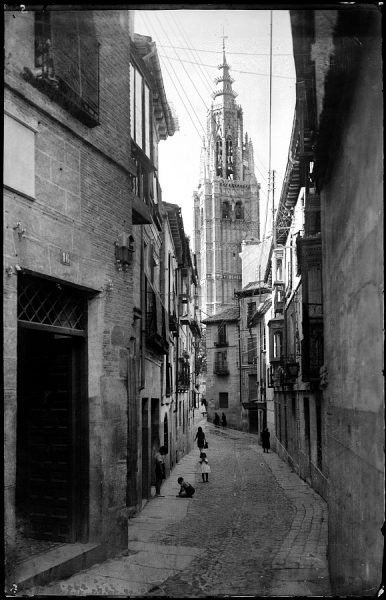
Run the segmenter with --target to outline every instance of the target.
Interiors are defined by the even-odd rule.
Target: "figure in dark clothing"
[[[270,433],[267,427],[265,427],[261,435],[262,439],[262,441],[263,451],[268,453],[268,452],[270,448]]]
[[[215,426],[219,426],[220,424],[220,418],[217,412],[216,411],[214,418],[214,420],[213,421]]]
[[[205,434],[202,429],[202,427],[198,427],[198,429],[196,435],[194,439],[196,440],[197,438],[197,445],[200,452],[200,455],[203,450],[205,445]]]
[[[161,446],[159,450],[155,455],[155,466],[156,488],[156,496],[160,496],[161,486],[162,482],[166,477],[164,457],[167,453],[167,450],[165,446]]]
[[[178,482],[180,486],[180,491],[177,497],[185,497],[192,498],[195,492],[195,488],[189,483],[184,481],[183,477],[178,477]]]
[[[223,427],[225,428],[227,425],[227,421],[226,416],[223,412],[222,414],[221,421]]]

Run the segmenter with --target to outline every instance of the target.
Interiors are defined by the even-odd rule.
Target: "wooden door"
[[[32,537],[72,543],[76,538],[77,517],[76,508],[78,497],[75,472],[76,466],[76,410],[77,380],[74,356],[75,341],[70,337],[34,332],[29,332],[24,336],[29,350],[25,356],[19,372],[19,407],[24,413],[22,420],[25,439],[19,440],[19,445],[24,443],[24,473],[25,497],[24,508],[26,516],[26,534]]]

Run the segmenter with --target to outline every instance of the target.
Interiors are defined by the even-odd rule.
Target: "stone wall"
[[[334,593],[374,595],[381,579],[383,539],[380,530],[384,517],[384,402],[383,359],[383,195],[382,90],[380,18],[376,18],[372,30],[363,35],[363,58],[350,104],[345,106],[339,133],[339,151],[333,158],[333,169],[322,190],[323,285],[325,316],[325,353],[328,372],[328,383],[324,396],[327,406],[328,422],[327,441],[328,463],[329,545],[330,569]]]
[[[130,46],[125,18],[120,11],[99,12],[94,16],[100,47],[100,125],[91,130],[22,78],[21,71],[30,55],[24,51],[32,41],[34,13],[18,13],[7,21],[6,33],[5,106],[9,114],[35,127],[33,162],[35,166],[35,197],[27,197],[16,190],[5,190],[4,203],[5,250],[4,255],[6,266],[19,265],[37,275],[50,276],[59,281],[85,287],[89,291],[87,359],[88,378],[89,472],[89,541],[103,541],[113,546],[125,544],[126,530],[122,516],[125,512],[126,500],[127,414],[128,347],[131,334],[133,272],[118,272],[115,265],[114,243],[121,231],[131,231],[131,204],[129,194],[129,178],[126,169],[130,139],[128,69]],[[16,419],[17,409],[16,390],[17,350],[16,280],[18,276],[15,271],[4,278],[5,299],[4,311],[7,328],[4,343],[6,382],[6,532],[10,544],[14,539],[14,501],[16,454]],[[69,252],[70,265],[61,264],[61,251]],[[15,226],[19,222],[25,231],[22,237],[18,235]]]

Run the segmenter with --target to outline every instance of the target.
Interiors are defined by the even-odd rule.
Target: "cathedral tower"
[[[200,286],[200,307],[203,312],[203,317],[213,315],[224,309],[235,305],[235,290],[241,289],[242,273],[240,253],[242,240],[254,238],[257,242],[259,235],[259,195],[260,185],[257,181],[254,172],[253,146],[251,141],[243,130],[243,110],[235,101],[237,94],[232,88],[233,80],[230,75],[223,44],[223,62],[218,68],[222,72],[215,80],[216,88],[212,95],[213,101],[207,115],[207,131],[201,151],[200,178],[198,190],[194,192],[194,249],[197,255]]]

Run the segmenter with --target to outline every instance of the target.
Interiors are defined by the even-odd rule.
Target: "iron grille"
[[[18,320],[26,322],[34,323],[51,326],[62,327],[80,331],[85,330],[85,311],[83,294],[68,286],[23,275],[19,281],[18,306]]]

